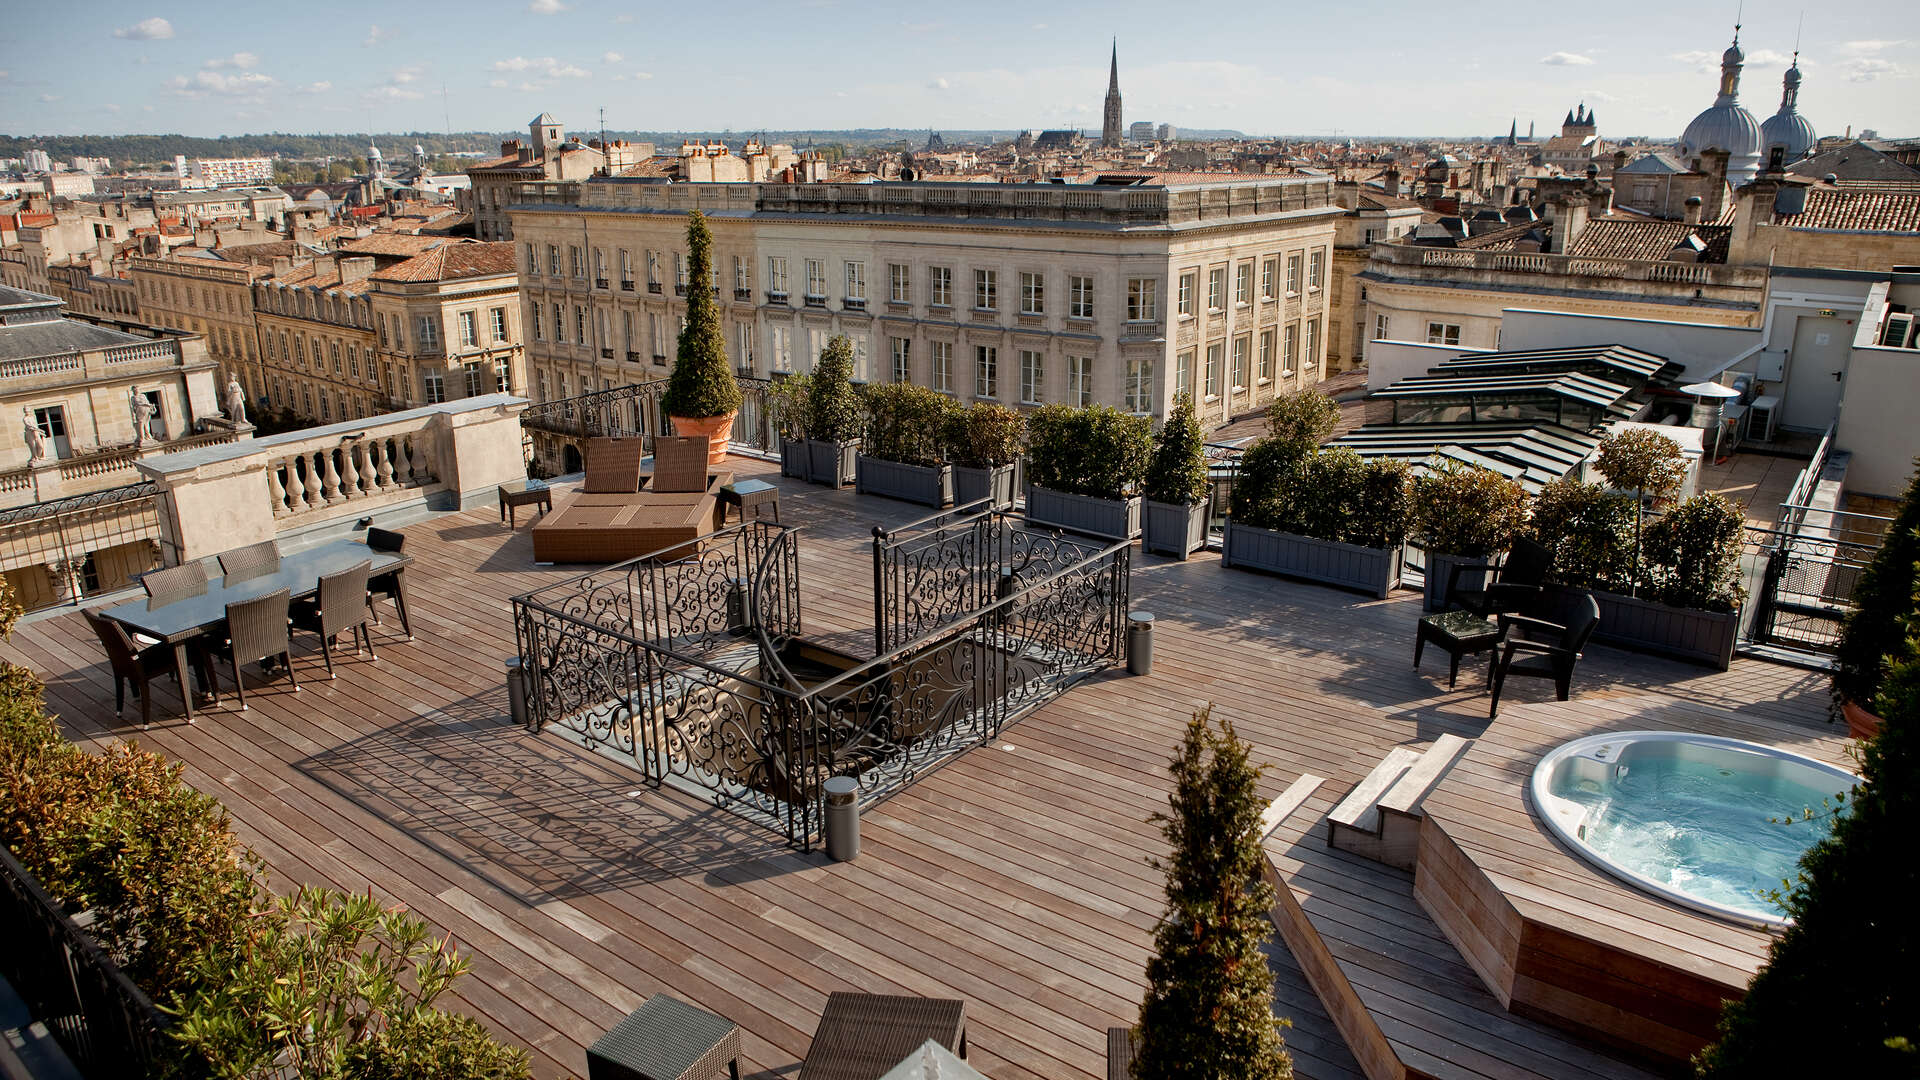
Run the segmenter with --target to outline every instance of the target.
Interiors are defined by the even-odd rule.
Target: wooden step
[[[1418,763],[1408,769],[1379,802],[1380,826],[1378,847],[1372,857],[1389,865],[1412,872],[1417,856],[1422,815],[1421,806],[1428,794],[1437,787],[1471,745],[1471,741],[1446,733],[1427,748]]]
[[[1377,836],[1379,829],[1378,800],[1420,757],[1419,751],[1404,747],[1394,747],[1328,815],[1330,826],[1329,843],[1335,845],[1334,836],[1343,829]]]
[[[1324,778],[1304,773],[1277,798],[1271,802],[1261,816],[1259,834],[1263,842],[1311,795],[1325,782]]]

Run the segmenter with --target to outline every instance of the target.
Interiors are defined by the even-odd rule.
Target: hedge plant
[[[1681,446],[1668,436],[1647,428],[1624,428],[1606,437],[1598,446],[1593,465],[1614,487],[1634,491],[1633,543],[1626,592],[1634,593],[1644,573],[1642,552],[1645,515],[1649,498],[1666,498],[1678,490],[1686,476],[1686,463]]]
[[[1227,722],[1213,723],[1208,709],[1194,713],[1170,770],[1175,781],[1167,813],[1155,815],[1172,854],[1148,863],[1165,874],[1166,908],[1155,929],[1155,953],[1146,966],[1148,989],[1141,1005],[1131,1077],[1144,1080],[1285,1080],[1293,1071],[1273,1010],[1273,976],[1263,951],[1274,930],[1269,915],[1275,896],[1266,878],[1258,828],[1265,802],[1256,789],[1262,769],[1250,760],[1250,749]]]
[[[1027,434],[1026,420],[1023,414],[1006,406],[981,402],[948,414],[945,426],[945,446],[948,457],[957,466],[976,469],[990,469],[1012,464],[1025,449]]]
[[[944,454],[943,437],[949,417],[959,409],[951,397],[928,388],[908,383],[889,383],[868,388],[865,397],[867,419],[862,438],[862,453],[877,459],[916,466],[933,467],[941,465]]]
[[[1295,458],[1299,443],[1271,436],[1255,444],[1242,456],[1232,492],[1232,519],[1237,524],[1370,548],[1393,548],[1405,540],[1409,506],[1406,464],[1391,458],[1362,458],[1347,447],[1324,449]]]
[[[1741,511],[1721,495],[1709,492],[1691,497],[1673,507],[1645,528],[1643,549],[1646,598],[1675,607],[1720,612],[1733,611],[1745,594],[1740,582],[1740,559],[1745,520]]]
[[[808,439],[841,443],[851,442],[859,436],[862,419],[861,394],[851,383],[854,356],[851,340],[844,335],[834,335],[823,349],[812,373],[805,404],[805,427]]]
[[[1838,647],[1834,691],[1838,697],[1862,705],[1874,699],[1894,658],[1889,658],[1888,643],[1901,641],[1901,620],[1914,613],[1916,588],[1920,588],[1920,470],[1909,479],[1903,498],[1882,545],[1858,579],[1852,593],[1853,609],[1845,620]]]
[[[679,337],[676,361],[660,403],[669,416],[696,419],[723,416],[737,412],[743,397],[729,363],[718,307],[713,296],[711,263],[712,236],[703,214],[696,210],[688,215],[687,238],[689,253],[686,323]]]
[[[1108,499],[1123,499],[1137,494],[1146,472],[1153,445],[1151,420],[1101,404],[1078,408],[1058,404],[1039,407],[1028,415],[1029,446],[1027,472],[1031,484],[1066,493]]]
[[[1144,482],[1143,493],[1148,500],[1161,503],[1192,506],[1205,501],[1210,485],[1205,457],[1204,436],[1189,395],[1178,396],[1158,438]]]
[[[1634,499],[1568,476],[1547,483],[1533,501],[1532,529],[1535,539],[1553,553],[1551,578],[1578,589],[1597,589],[1627,594],[1632,589],[1634,578],[1633,542],[1637,513]]]
[[[1508,549],[1527,521],[1528,499],[1522,484],[1485,468],[1439,458],[1411,480],[1409,532],[1428,553],[1480,559]]]
[[[1339,405],[1318,389],[1306,388],[1278,395],[1269,405],[1267,415],[1268,438],[1276,442],[1276,452],[1297,459],[1304,458],[1318,448],[1336,429],[1340,416]]]
[[[784,442],[806,439],[807,405],[812,376],[804,374],[791,374],[771,380],[766,392],[766,409],[775,430]]]

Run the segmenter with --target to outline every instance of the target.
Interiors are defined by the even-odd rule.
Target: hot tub
[[[1761,744],[1701,734],[1667,731],[1630,731],[1589,736],[1563,744],[1545,755],[1532,774],[1530,790],[1535,810],[1560,840],[1615,877],[1676,903],[1745,924],[1774,928],[1787,924],[1784,912],[1763,895],[1794,875],[1800,856],[1831,829],[1830,803],[1858,783],[1858,777],[1837,767]],[[1780,825],[1780,819],[1798,819],[1811,807],[1815,819]]]

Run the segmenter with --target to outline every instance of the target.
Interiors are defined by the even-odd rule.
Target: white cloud
[[[1043,22],[1033,24],[1031,28],[1036,31],[1043,31],[1048,29],[1048,24]]]
[[[277,80],[260,72],[244,71],[229,75],[214,71],[202,70],[190,76],[175,76],[167,82],[168,88],[178,95],[186,97],[201,97],[211,95],[233,97],[254,97],[278,85]]]
[[[524,81],[519,83],[516,89],[521,92],[526,93],[540,92],[544,90],[544,86],[536,84],[530,81]]]
[[[1584,55],[1563,51],[1557,51],[1540,58],[1539,63],[1549,66],[1585,66],[1594,64],[1593,59]]]
[[[142,111],[146,113],[152,113],[156,111],[156,107],[154,105],[148,104],[142,106]]]
[[[631,24],[636,21],[635,16],[629,13],[624,13],[614,16],[613,23],[622,25]]]
[[[602,57],[602,62],[609,65],[622,63],[624,57],[620,53],[612,51],[606,51]]]
[[[394,31],[383,28],[376,24],[371,24],[367,35],[362,43],[363,47],[372,47],[384,40],[388,40],[394,35]]]
[[[50,104],[61,100],[60,96],[52,93],[41,93],[38,98],[39,102],[46,104]]]
[[[577,78],[582,79],[591,78],[591,72],[583,68],[570,64],[565,64],[549,69],[546,74],[552,78]]]
[[[258,66],[259,58],[254,54],[247,52],[236,52],[228,57],[211,59],[204,62],[203,67],[208,70],[221,70],[226,69],[249,70]]]
[[[1784,67],[1793,61],[1791,54],[1769,49],[1760,49],[1746,53],[1745,66],[1750,69]]]
[[[1619,103],[1622,99],[1603,90],[1595,89],[1581,90],[1582,99],[1602,103]]]
[[[414,66],[393,69],[388,80],[389,85],[400,86],[417,81],[421,73],[421,68]]]
[[[362,96],[368,103],[380,103],[421,100],[424,96],[423,92],[396,86],[388,85],[372,89]]]
[[[1868,56],[1860,56],[1845,61],[1842,66],[1848,81],[1857,83],[1874,81],[1881,78],[1901,78],[1909,74],[1906,69],[1895,62],[1881,58]]]
[[[114,38],[137,40],[155,40],[170,39],[174,37],[174,29],[167,19],[159,17],[151,17],[130,26],[114,29],[113,34]]]
[[[556,15],[568,10],[568,6],[558,0],[531,0],[526,9],[531,13],[542,15]]]
[[[504,89],[509,85],[508,80],[496,78],[488,81],[488,87],[496,89]]]
[[[1852,55],[1870,55],[1908,44],[1906,40],[1857,40],[1843,43],[1840,47],[1842,52]]]
[[[523,57],[516,56],[511,58],[494,62],[492,69],[496,71],[522,71],[536,65],[539,61],[531,61]]]
[[[118,104],[113,103],[109,103],[101,107],[107,112],[111,114],[117,114],[122,111],[122,107]]]
[[[297,88],[298,93],[316,95],[331,92],[333,84],[329,81],[322,80],[303,85]]]
[[[1717,54],[1702,50],[1691,50],[1678,53],[1671,54],[1671,58],[1689,65],[1705,65],[1717,60]]]
[[[927,84],[929,89],[942,90],[946,90],[950,88],[950,83],[948,79],[941,77],[933,80]]]
[[[645,71],[637,71],[632,73],[631,77],[636,80],[650,80],[654,78],[653,73]]]

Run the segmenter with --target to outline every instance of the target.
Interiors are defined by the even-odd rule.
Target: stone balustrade
[[[249,543],[341,525],[362,518],[423,508],[453,509],[492,498],[497,484],[526,476],[519,415],[527,401],[507,394],[493,394],[139,461],[140,474],[156,482],[159,493],[162,541],[168,563],[200,558]]]
[[[56,500],[140,482],[142,478],[137,468],[138,461],[201,447],[229,443],[251,437],[252,425],[235,426],[219,417],[209,423],[205,432],[164,443],[137,447],[130,444],[94,450],[65,458],[45,458],[0,474],[0,509]]]

